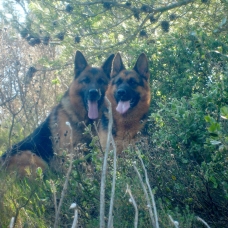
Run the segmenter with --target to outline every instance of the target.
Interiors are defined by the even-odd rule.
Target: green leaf
[[[42,168],[40,167],[38,167],[36,171],[38,175],[38,176],[42,176],[43,172],[42,173]]]
[[[182,159],[182,163],[187,164],[189,161],[186,159]]]
[[[205,121],[209,123],[214,122],[214,119],[213,118],[209,116],[206,116],[204,117]]]
[[[221,128],[219,123],[212,123],[208,129],[209,132],[211,133],[215,133],[219,131],[220,131]]]
[[[212,176],[209,177],[209,182],[210,180],[213,184],[213,187],[216,188],[218,187],[218,184],[216,178]]]
[[[57,78],[52,80],[52,85],[59,85],[60,84],[60,80]]]
[[[223,106],[221,109],[221,114],[222,118],[227,119],[228,119],[228,107],[227,106]]]

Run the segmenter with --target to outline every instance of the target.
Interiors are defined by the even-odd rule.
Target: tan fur
[[[8,167],[7,165],[8,170],[12,171],[14,170],[20,176],[34,176],[36,175],[36,171],[38,167],[42,168],[42,170],[44,170],[48,167],[45,161],[39,157],[35,154],[30,151],[22,151],[24,152],[19,152],[19,153],[15,155],[10,157],[7,161],[8,163]]]

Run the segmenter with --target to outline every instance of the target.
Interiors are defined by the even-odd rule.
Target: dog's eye
[[[90,79],[87,77],[83,79],[80,81],[87,84],[90,83]]]
[[[118,86],[123,82],[122,79],[119,78],[116,82],[117,87]]]
[[[106,82],[102,79],[100,77],[97,81],[97,83],[101,85],[105,83]]]
[[[137,84],[137,83],[134,79],[130,79],[128,82],[130,86],[136,86]]]

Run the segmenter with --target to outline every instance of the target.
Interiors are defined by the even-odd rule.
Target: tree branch
[[[183,1],[182,1],[175,3],[172,4],[167,6],[158,8],[154,10],[154,13],[163,12],[176,8],[181,6],[186,5],[190,3],[194,2],[194,0],[185,0]]]

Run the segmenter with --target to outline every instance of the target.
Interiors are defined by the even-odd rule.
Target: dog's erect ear
[[[141,76],[147,80],[148,80],[149,76],[149,71],[148,60],[145,54],[143,52],[138,58],[136,63],[133,69]]]
[[[115,55],[113,54],[111,54],[104,63],[103,62],[102,68],[107,75],[109,79],[110,77],[112,65],[112,62]]]
[[[77,78],[80,74],[88,65],[88,64],[84,56],[80,51],[76,51],[75,59],[74,64],[74,68],[75,78]]]
[[[123,63],[122,59],[119,53],[117,53],[114,58],[112,65],[112,69],[111,76],[112,77],[116,76],[119,72],[125,69],[125,67]]]

